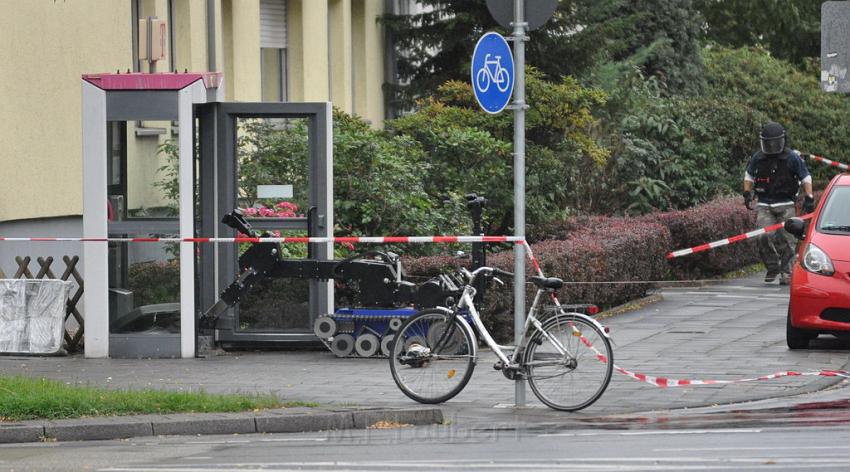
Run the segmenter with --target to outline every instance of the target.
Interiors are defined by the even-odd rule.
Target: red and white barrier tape
[[[824,157],[811,154],[804,154],[809,158],[827,165],[835,167],[845,171],[850,170],[850,166],[824,158]]]
[[[281,243],[370,243],[374,244],[395,243],[487,243],[510,242],[522,243],[526,240],[522,237],[508,236],[384,236],[382,237],[246,237],[224,238],[206,238],[202,237],[188,238],[153,237],[121,238],[102,238],[68,237],[47,238],[39,237],[0,237],[0,241],[19,242],[104,242],[149,243]]]
[[[850,379],[850,373],[842,370],[825,370],[805,372],[787,371],[757,377],[726,380],[710,380],[676,379],[652,376],[640,373],[632,372],[614,364],[613,369],[622,374],[633,379],[661,388],[672,388],[694,386],[721,385],[745,383],[772,380],[790,377],[815,376],[828,377],[841,377]],[[577,328],[573,327],[574,331],[578,334],[582,343],[589,348],[600,362],[608,363],[609,359],[598,350],[592,344]],[[541,268],[529,245],[526,241],[524,244],[526,248],[528,256],[537,272],[540,276],[544,276]],[[553,293],[553,300],[558,302]]]
[[[784,227],[784,222],[782,222],[746,233],[741,234],[720,240],[693,247],[679,250],[668,253],[666,259],[672,259],[683,256],[706,251],[716,248],[736,243],[778,230]],[[799,217],[804,220],[810,219],[813,215],[810,214]]]
[[[840,370],[825,370],[805,372],[786,371],[758,377],[734,379],[730,380],[700,380],[676,379],[661,377],[654,377],[643,374],[631,372],[618,366],[614,365],[614,369],[620,373],[633,379],[661,388],[672,388],[693,386],[714,385],[722,385],[743,383],[772,380],[789,377],[813,376],[850,378],[850,373]]]

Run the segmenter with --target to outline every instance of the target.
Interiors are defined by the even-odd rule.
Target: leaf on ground
[[[380,421],[371,425],[366,429],[394,429],[412,427],[414,426],[411,424],[401,423],[392,421]]]

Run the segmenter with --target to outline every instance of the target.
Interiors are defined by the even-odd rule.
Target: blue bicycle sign
[[[476,99],[484,111],[493,114],[501,112],[509,102],[512,94],[514,82],[514,66],[512,53],[505,39],[497,33],[489,32],[480,38],[473,53],[471,73],[471,79]]]
[[[491,83],[495,84],[499,91],[503,92],[507,91],[511,83],[511,78],[507,69],[501,66],[501,56],[497,56],[491,60],[489,54],[485,54],[484,68],[478,70],[476,77],[476,86],[481,93],[486,93],[491,85]]]

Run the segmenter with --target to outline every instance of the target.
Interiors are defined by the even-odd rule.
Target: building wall
[[[133,70],[133,0],[4,1],[0,24],[0,96],[4,102],[0,109],[0,177],[0,222],[82,214],[81,100],[80,81],[81,74]],[[290,101],[333,101],[338,108],[365,118],[378,128],[383,123],[384,33],[376,18],[383,12],[386,0],[287,0],[288,31],[286,84]],[[215,13],[215,68],[224,72],[225,99],[237,101],[260,101],[262,96],[259,0],[212,0]],[[207,51],[207,0],[138,0],[140,17],[173,18],[168,30],[175,40],[173,57],[156,64],[154,71],[207,71],[210,60]],[[135,181],[130,183],[128,207],[158,207],[165,203],[160,192],[151,185],[162,177],[156,171],[167,162],[156,149],[172,136],[169,122],[129,123],[129,172]],[[135,137],[136,127],[165,129],[162,135]]]
[[[259,0],[222,0],[222,21],[224,29],[221,40],[226,44],[223,60],[226,66],[225,83],[225,95],[227,100],[238,101],[261,101],[261,84],[259,26]]]
[[[383,0],[352,0],[352,28],[353,92],[353,112],[369,121],[375,126],[381,126],[384,116],[384,98],[383,94],[384,70],[384,38],[383,29],[377,21],[378,16],[383,12]]]
[[[26,1],[4,2],[0,23],[0,95],[3,104],[0,108],[0,177],[0,221],[66,215],[80,215],[82,210],[81,74],[132,69],[131,13],[129,3],[110,0],[75,0],[71,1]]]
[[[32,242],[4,242],[0,247],[0,269],[8,279],[13,277],[18,268],[15,257],[31,257],[29,268],[35,275],[40,266],[37,262],[37,258],[41,257],[45,258],[52,257],[54,261],[51,269],[57,277],[61,276],[65,266],[62,256],[79,256],[81,259],[77,267],[82,274],[84,267],[82,243],[78,242],[46,243]],[[57,237],[75,237],[82,234],[82,217],[63,217],[61,218],[47,218],[35,220],[23,220],[11,222],[0,222],[0,233],[7,237],[28,237],[34,235],[51,235]]]

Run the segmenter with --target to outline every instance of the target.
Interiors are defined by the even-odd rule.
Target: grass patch
[[[276,395],[217,395],[204,392],[175,392],[160,390],[113,390],[71,385],[48,379],[36,379],[20,376],[0,376],[0,421],[16,421],[36,419],[56,419],[116,415],[183,413],[230,412],[301,406],[318,406],[314,403],[281,401]]]

